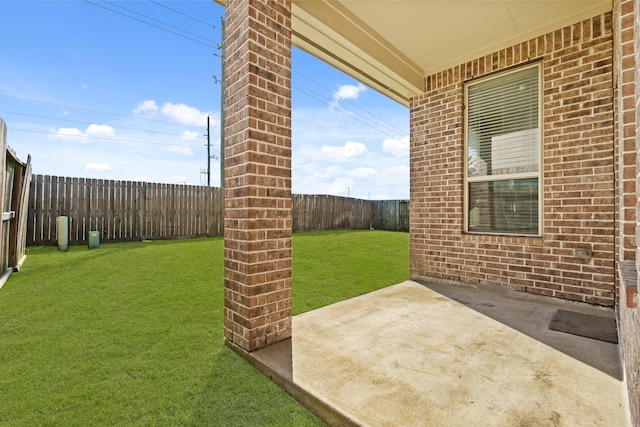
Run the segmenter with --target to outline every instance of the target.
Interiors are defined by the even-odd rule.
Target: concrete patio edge
[[[559,309],[614,319],[615,313],[597,307],[533,297],[500,289],[420,283],[411,280],[294,316],[292,337],[250,353],[229,342],[225,344],[330,426],[420,425],[485,426],[517,425],[629,425],[627,396],[624,391],[619,349],[616,344],[549,329],[550,321]]]
[[[355,427],[360,425],[334,406],[295,384],[292,377],[291,338],[284,340],[254,352],[248,352],[228,340],[224,340],[227,346],[275,384],[283,389],[303,406],[330,426],[343,427]]]

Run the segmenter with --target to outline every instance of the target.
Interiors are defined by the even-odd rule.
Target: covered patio
[[[613,318],[612,310],[528,296],[517,292],[476,287],[427,284],[409,281],[293,317],[293,338],[251,353],[240,352],[247,360],[331,425],[388,426],[484,426],[524,425],[547,426],[568,425],[629,426],[627,401],[617,344],[548,329],[551,321],[558,309],[600,317]]]
[[[292,356],[278,376],[306,396],[341,415],[326,419],[333,424],[463,424],[475,419],[482,424],[550,424],[625,424],[627,410],[634,424],[640,422],[640,314],[637,307],[637,283],[623,279],[619,265],[631,265],[631,278],[637,277],[637,162],[640,94],[637,83],[639,0],[526,1],[392,1],[216,0],[226,6],[224,163],[225,219],[225,340],[241,355],[258,363],[271,351]],[[291,46],[301,48],[410,108],[410,279],[421,282],[445,284],[438,291],[410,282],[293,319],[291,308]],[[540,307],[557,302],[581,311],[609,309],[617,320],[623,360],[619,365],[616,345],[606,344],[602,358],[584,360],[601,345],[547,332],[549,310]],[[479,120],[470,131],[468,91],[486,84],[517,100],[529,103],[478,106]],[[489,299],[473,307],[455,301],[455,290],[460,284],[493,292]],[[507,305],[493,313],[483,312],[502,297],[495,292],[520,292],[519,298],[542,298],[532,306]],[[520,111],[529,121],[506,117],[509,111]],[[528,319],[524,325],[510,324],[511,317]],[[395,410],[405,418],[383,418]],[[496,92],[487,92],[483,99],[491,100]],[[506,85],[511,77],[520,83]]]

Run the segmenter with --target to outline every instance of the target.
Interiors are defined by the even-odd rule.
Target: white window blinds
[[[516,174],[538,171],[539,157],[538,67],[532,67],[468,86],[468,135],[469,177],[478,176]]]
[[[469,84],[467,88],[466,131],[467,168],[466,201],[466,229],[470,232],[539,235],[541,231],[541,194],[539,187],[541,165],[540,156],[541,147],[540,122],[540,90],[539,65],[534,65]]]

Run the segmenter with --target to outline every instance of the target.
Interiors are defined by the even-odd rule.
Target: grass
[[[332,231],[310,232],[295,234],[293,241],[293,279],[292,294],[294,315],[350,298],[406,280],[409,272],[409,245],[407,233],[377,231]]]
[[[13,275],[0,292],[0,426],[144,425],[305,426],[323,425],[320,421],[224,345],[222,331],[223,301],[223,240],[214,239],[103,244],[98,250],[89,250],[84,246],[73,246],[64,254],[53,247],[29,247],[28,258],[21,271]],[[293,240],[293,293],[294,313],[299,313],[402,281],[408,276],[408,234],[376,231],[296,233]]]

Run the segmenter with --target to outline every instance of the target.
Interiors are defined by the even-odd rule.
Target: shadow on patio
[[[252,353],[235,350],[331,425],[399,426],[542,425],[629,425],[627,404],[617,344],[549,330],[549,322],[558,309],[613,318],[613,311],[580,304],[530,296],[526,294],[480,287],[424,284],[409,281],[293,317],[293,338]]]

